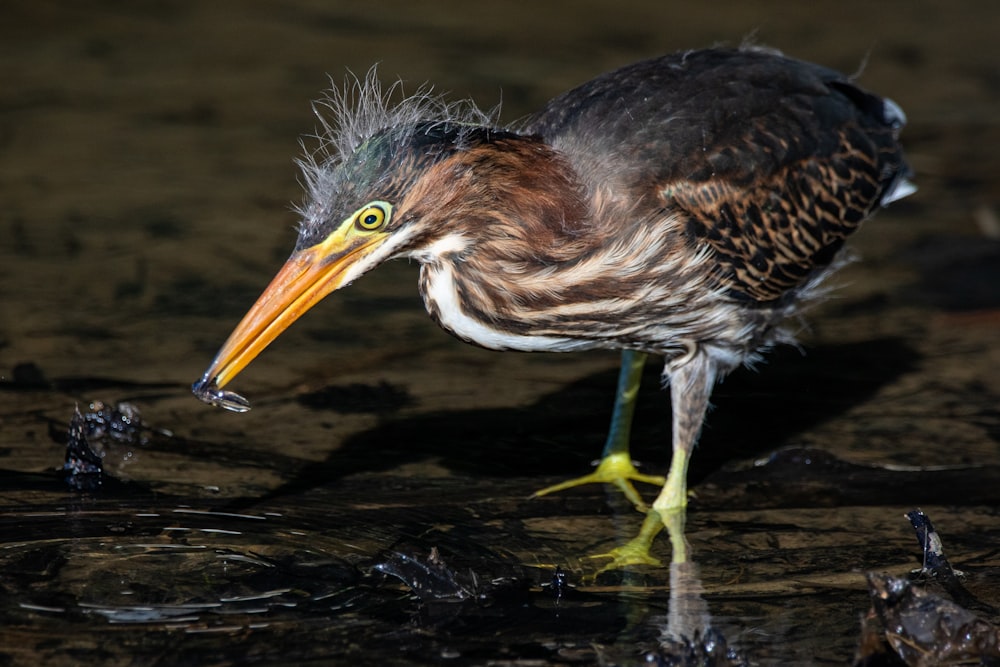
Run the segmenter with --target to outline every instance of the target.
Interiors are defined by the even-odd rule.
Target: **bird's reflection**
[[[649,544],[665,528],[672,550],[669,571],[669,607],[665,617],[648,618],[646,622],[659,626],[659,646],[645,655],[645,663],[655,665],[671,665],[740,666],[748,664],[747,660],[729,644],[723,633],[714,627],[702,584],[699,566],[694,559],[685,534],[686,511],[661,512],[649,510],[638,535],[618,550],[627,553],[634,552],[648,556]]]
[[[413,610],[413,622],[428,632],[453,635],[493,628],[497,617],[557,644],[570,627],[576,635],[583,629],[593,637],[591,649],[600,664],[633,664],[639,654],[644,664],[665,665],[739,666],[748,664],[713,624],[700,575],[684,532],[685,512],[660,513],[650,512],[634,542],[645,554],[646,542],[654,540],[665,529],[673,548],[669,570],[669,590],[667,614],[662,614],[655,587],[638,594],[634,586],[577,586],[560,566],[548,571],[550,581],[532,586],[526,581],[532,577],[498,553],[467,543],[448,545],[451,540],[447,534],[427,534],[425,538],[440,539],[441,549],[422,540],[387,551],[371,568],[373,578],[384,577],[403,584],[420,602]],[[470,562],[477,562],[477,569],[465,567]],[[613,569],[607,565],[595,575]]]

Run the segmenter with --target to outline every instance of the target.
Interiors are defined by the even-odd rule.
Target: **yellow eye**
[[[359,210],[356,214],[354,220],[355,227],[360,231],[373,231],[378,229],[385,225],[389,218],[391,210],[391,206],[384,202],[374,202]]]

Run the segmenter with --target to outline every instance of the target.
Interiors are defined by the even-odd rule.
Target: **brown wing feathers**
[[[810,275],[828,266],[845,240],[873,210],[905,169],[895,136],[896,129],[870,107],[858,106],[857,99],[882,101],[856,89],[853,97],[839,92],[851,84],[840,82],[824,96],[798,96],[776,101],[773,112],[754,121],[739,140],[706,152],[703,166],[681,180],[665,184],[660,191],[666,206],[683,210],[688,216],[687,231],[694,241],[710,245],[720,261],[719,275],[734,297],[760,302],[770,302],[807,281]]]
[[[720,279],[733,297],[752,302],[771,302],[797,286],[830,262],[845,240],[907,173],[896,137],[905,118],[894,104],[864,91],[836,71],[759,49],[714,50],[675,54],[629,66],[595,79],[561,96],[527,122],[526,129],[552,142],[578,165],[616,183],[638,205],[686,214],[688,236],[694,245],[707,244],[718,254]]]

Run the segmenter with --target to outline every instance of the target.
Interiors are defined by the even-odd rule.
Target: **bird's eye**
[[[354,221],[355,227],[360,231],[373,231],[378,229],[385,225],[388,219],[391,208],[388,204],[381,202],[370,204],[359,210],[355,216]]]

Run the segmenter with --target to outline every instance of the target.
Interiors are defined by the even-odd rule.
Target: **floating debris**
[[[945,557],[941,539],[928,517],[919,509],[906,514],[916,531],[923,553],[923,566],[916,574],[939,583],[952,600],[924,590],[907,579],[872,573],[867,578],[873,606],[863,622],[861,639],[854,664],[858,667],[873,665],[906,665],[912,667],[929,667],[935,665],[977,664],[988,665],[1000,664],[1000,628],[976,615],[970,608],[994,614],[995,608],[980,601],[962,586],[959,575]]]
[[[996,664],[1000,659],[1000,628],[982,619],[958,604],[921,589],[905,579],[871,573],[867,576],[875,614],[882,625],[886,642],[895,654],[907,665],[913,667],[929,667],[933,665],[982,664]],[[856,665],[885,664],[873,661],[871,654],[861,657]]]
[[[930,577],[939,582],[953,601],[967,608],[990,614],[997,614],[996,608],[979,600],[964,587],[961,581],[962,573],[954,570],[944,553],[942,540],[928,517],[920,510],[914,510],[906,514],[917,534],[918,539],[924,552],[923,565],[918,574]]]

